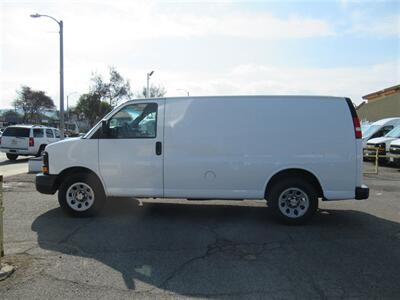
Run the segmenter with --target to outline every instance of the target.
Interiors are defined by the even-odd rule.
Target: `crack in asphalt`
[[[116,291],[124,293],[129,295],[130,294],[140,295],[143,294],[150,294],[155,296],[160,295],[172,296],[176,296],[177,294],[173,292],[154,288],[137,291],[137,290],[126,289],[120,288],[113,286],[99,285],[91,284],[63,278],[59,278],[50,274],[43,272],[42,271],[39,275],[47,278],[54,281],[59,282],[75,285],[81,287],[92,289],[101,290],[105,290],[109,291],[110,289]],[[185,293],[184,296],[187,297],[221,297],[244,296],[260,294],[263,295],[273,292],[274,293],[282,291],[288,292],[284,289],[272,290],[274,291],[260,290],[244,291],[221,293]]]
[[[196,261],[200,260],[205,259],[215,254],[220,253],[227,256],[232,256],[237,257],[240,259],[250,260],[256,259],[256,256],[261,254],[263,251],[275,249],[279,248],[282,246],[279,242],[276,247],[270,248],[266,248],[267,245],[271,244],[271,242],[261,243],[248,243],[234,242],[230,240],[220,237],[215,228],[207,227],[209,231],[210,231],[214,234],[215,238],[214,242],[207,245],[206,250],[204,254],[193,257],[187,260],[181,264],[164,280],[160,286],[160,288],[166,289],[168,283],[172,280],[184,270],[187,266]]]
[[[199,260],[206,259],[211,256],[219,253],[224,256],[235,257],[239,259],[250,260],[257,259],[257,256],[268,250],[272,250],[280,248],[287,243],[277,242],[251,243],[235,242],[220,236],[217,231],[218,226],[205,226],[208,231],[212,233],[215,240],[207,245],[204,253],[190,258],[182,263],[165,278],[160,285],[155,286],[147,290],[141,292],[152,293],[162,288],[163,292],[168,292],[167,288],[169,283],[180,274],[191,264]],[[72,237],[86,226],[90,225],[94,221],[90,221],[77,227],[58,242],[46,242],[49,244],[60,246],[64,249],[64,255],[67,249],[74,249],[81,254],[85,254],[89,257],[94,254],[83,250],[79,246],[69,243]],[[242,296],[260,293],[266,293],[269,291],[242,291],[235,293],[199,294],[197,296]],[[59,278],[47,273],[45,269],[42,268],[41,275],[53,278],[54,280],[70,282],[70,283],[85,286],[89,286],[94,288],[105,287],[72,280]],[[326,299],[326,296],[315,281],[313,277],[306,274],[306,275],[313,289],[321,299]],[[117,253],[148,251],[159,251],[163,252],[172,250],[163,248],[155,248],[153,249],[146,248],[121,251]],[[184,249],[180,248],[171,251],[186,251],[200,248],[192,248]],[[35,245],[22,252],[31,255],[27,252],[39,246]],[[295,244],[290,234],[288,244]],[[126,292],[126,290],[117,288],[111,286],[110,288]],[[102,253],[102,251],[98,251],[94,253]],[[189,294],[196,297],[196,294]],[[35,257],[39,259],[40,255]],[[115,251],[109,251],[115,253]],[[104,253],[108,253],[106,250]]]
[[[40,273],[41,276],[46,277],[54,281],[67,283],[83,287],[90,288],[98,290],[99,289],[103,290],[107,290],[111,289],[117,291],[123,292],[146,293],[150,291],[150,289],[148,290],[141,291],[137,291],[126,289],[119,288],[114,286],[102,285],[97,285],[73,280],[64,278],[60,278],[46,272],[44,271]]]

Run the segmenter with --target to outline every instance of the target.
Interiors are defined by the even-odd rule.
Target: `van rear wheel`
[[[98,214],[103,207],[106,201],[105,193],[102,185],[98,178],[94,175],[89,173],[82,173],[80,174],[72,174],[65,178],[59,187],[58,198],[61,208],[68,214],[75,217],[89,217]]]
[[[288,224],[302,224],[309,220],[315,213],[318,207],[318,194],[316,188],[306,180],[298,178],[288,178],[280,181],[275,184],[268,193],[268,205],[272,211],[273,215],[282,222]]]

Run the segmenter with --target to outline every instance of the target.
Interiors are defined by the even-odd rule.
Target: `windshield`
[[[381,126],[379,125],[370,125],[370,127],[364,132],[363,133],[363,137],[367,137],[370,136],[376,132]]]
[[[384,136],[386,137],[395,138],[399,138],[400,136],[400,126],[399,126],[397,127],[396,127],[390,131]]]
[[[363,136],[366,131],[371,125],[369,124],[365,124],[361,126],[361,129],[363,134]]]
[[[89,136],[101,126],[102,120],[104,120],[106,119],[116,111],[122,106],[126,103],[122,103],[120,104],[108,113],[93,126],[82,138],[84,139],[88,137]]]

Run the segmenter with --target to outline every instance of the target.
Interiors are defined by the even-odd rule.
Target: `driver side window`
[[[109,130],[109,138],[120,139],[143,138],[156,138],[157,116],[157,103],[139,103],[137,104],[132,104],[124,107],[111,118],[108,124]]]

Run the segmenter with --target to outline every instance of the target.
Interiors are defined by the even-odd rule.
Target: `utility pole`
[[[177,89],[177,91],[182,91],[186,93],[188,97],[190,96],[189,91],[185,89]]]

